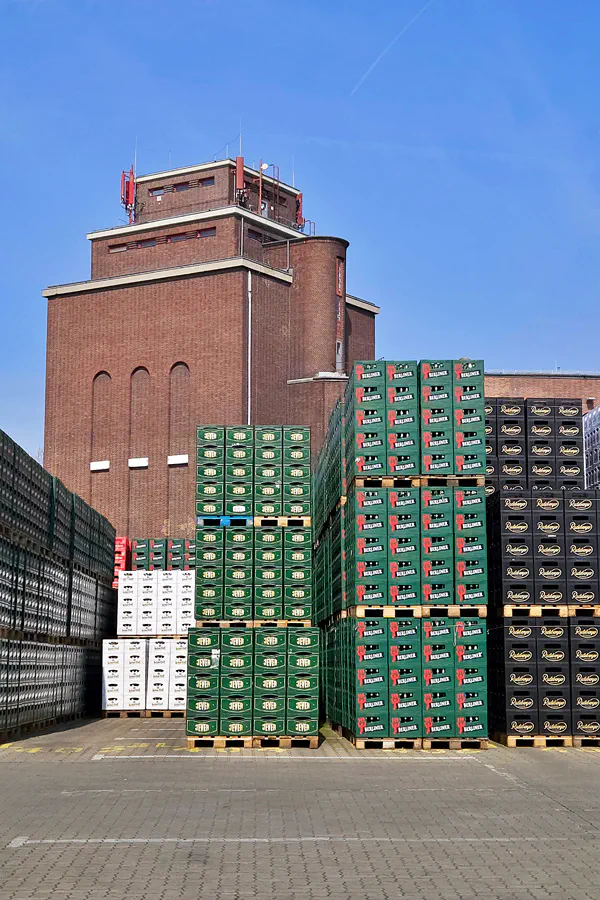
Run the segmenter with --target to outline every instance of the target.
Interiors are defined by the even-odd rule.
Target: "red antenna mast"
[[[121,177],[121,203],[129,214],[129,223],[132,224],[135,218],[135,199],[136,191],[134,166],[132,166],[128,174],[123,170]]]

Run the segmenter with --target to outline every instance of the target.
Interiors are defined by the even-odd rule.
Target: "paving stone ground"
[[[599,900],[600,888],[600,749],[509,750],[498,746],[488,751],[359,751],[331,732],[318,750],[187,750],[182,720],[112,719],[82,723],[0,746],[0,900],[240,900],[389,900],[483,900]]]

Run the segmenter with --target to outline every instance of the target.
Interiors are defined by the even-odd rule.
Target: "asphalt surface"
[[[487,751],[356,751],[348,742],[331,734],[318,750],[187,750],[181,720],[112,719],[85,723],[0,746],[0,900],[109,900],[321,900],[328,897],[349,900],[384,900],[388,898],[485,900],[598,900],[600,896],[600,749],[510,750],[499,746]]]

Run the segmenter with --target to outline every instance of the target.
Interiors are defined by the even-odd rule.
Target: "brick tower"
[[[374,321],[379,307],[346,294],[346,240],[314,235],[302,215],[302,195],[292,187],[245,166],[242,157],[131,178],[123,186],[131,224],[91,233],[91,278],[87,281],[50,287],[42,293],[48,300],[45,444],[45,465],[70,488],[108,517],[121,535],[187,537],[193,534],[194,443],[196,423],[306,424],[312,426],[314,450],[319,448],[331,408],[355,359],[374,358]]]

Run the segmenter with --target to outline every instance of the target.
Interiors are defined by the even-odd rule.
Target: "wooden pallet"
[[[418,750],[422,749],[422,738],[391,738],[363,737],[359,735],[355,735],[348,729],[340,725],[332,724],[331,729],[336,732],[355,746],[358,750],[373,749],[381,749],[385,750],[402,749],[407,749]]]
[[[254,527],[299,527],[310,528],[312,523],[312,516],[254,516]]]
[[[205,748],[222,749],[243,747],[245,749],[284,749],[299,748],[318,749],[320,738],[318,734],[309,736],[281,736],[277,737],[259,736],[225,736],[199,737],[187,736],[187,749]]]
[[[85,713],[76,713],[72,714],[67,714],[45,720],[17,725],[0,732],[0,743],[9,740],[15,741],[25,736],[59,726],[60,725],[79,720],[85,717]]]
[[[572,739],[573,741],[573,746],[577,748],[594,747],[600,747],[600,735],[574,735]]]
[[[585,617],[600,617],[600,606],[568,606],[568,615],[572,617],[580,616]]]
[[[486,750],[490,749],[490,740],[487,738],[461,738],[463,737],[432,738],[424,737],[422,740],[422,750],[429,750],[443,749],[456,750]]]
[[[183,719],[187,716],[185,710],[102,710],[102,718],[178,718]]]
[[[117,639],[122,640],[131,638],[137,640],[151,639],[172,640],[184,640],[188,638],[187,632],[182,634],[167,634],[145,635],[141,636],[137,635],[133,636],[125,635],[117,635]]]
[[[271,619],[269,620],[202,620],[195,623],[196,628],[216,627],[223,628],[227,628],[231,627],[238,628],[277,627],[281,628],[308,627],[312,627],[311,619],[289,620],[281,620]]]
[[[145,718],[163,718],[170,719],[168,718],[185,719],[186,717],[186,710],[145,710]]]
[[[487,605],[479,606],[448,605],[450,606],[422,606],[422,615],[427,617],[434,616],[452,617],[453,618],[468,616],[477,616],[483,618],[487,617],[488,609]]]
[[[361,618],[365,617],[382,618],[399,618],[406,617],[421,618],[423,608],[419,606],[366,606],[360,605],[339,611],[339,618]]]
[[[509,748],[518,748],[527,747],[540,748],[563,747],[569,747],[573,746],[573,737],[569,735],[557,736],[531,735],[508,735],[500,733],[496,733],[492,735],[492,740]]]
[[[530,617],[557,616],[562,618],[567,617],[569,608],[565,605],[551,606],[542,606],[540,605],[526,606],[503,605],[503,617],[514,617],[516,612],[522,614],[523,618]]]
[[[420,476],[409,476],[405,477],[399,476],[355,476],[350,483],[356,488],[395,488],[399,489],[418,488],[421,482]]]
[[[449,475],[445,476],[444,475],[420,475],[420,487],[462,487],[466,488],[485,487],[485,475]]]

